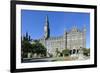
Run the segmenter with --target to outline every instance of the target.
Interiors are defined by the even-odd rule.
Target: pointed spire
[[[75,23],[73,27],[74,29],[75,27]]]
[[[86,25],[84,23],[84,28],[86,28]]]
[[[46,25],[50,26],[49,25],[48,16],[46,14]]]
[[[64,28],[64,34],[66,34],[66,28]]]
[[[46,14],[46,21],[48,21],[48,16]]]
[[[84,23],[83,30],[84,31],[86,31],[86,25]]]
[[[28,40],[31,41],[31,37],[30,34]]]
[[[66,32],[66,28],[64,28],[64,32]]]
[[[72,30],[74,32],[78,32],[79,30],[76,25],[73,25]]]
[[[28,38],[28,32],[26,32],[26,38]]]
[[[45,34],[44,34],[46,39],[50,37],[50,33],[49,24],[48,16],[46,14],[46,20],[44,28]]]
[[[67,32],[65,28],[64,30],[64,34],[65,36]]]
[[[77,26],[74,24],[73,28],[76,29],[77,29]]]
[[[72,30],[73,31],[75,31],[76,27],[74,23]]]

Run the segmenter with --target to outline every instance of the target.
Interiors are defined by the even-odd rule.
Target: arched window
[[[79,52],[79,50],[77,50],[77,55]]]
[[[70,56],[72,54],[72,50],[70,50]]]
[[[75,54],[76,50],[74,48],[73,50],[73,54]]]

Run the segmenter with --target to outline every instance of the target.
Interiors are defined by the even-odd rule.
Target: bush
[[[62,52],[63,55],[65,56],[69,56],[70,52],[69,49],[64,49]]]
[[[84,48],[83,49],[83,53],[85,56],[89,56],[90,54],[90,49]]]

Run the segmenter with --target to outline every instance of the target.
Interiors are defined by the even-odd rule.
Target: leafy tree
[[[21,38],[21,48],[22,54],[22,58],[27,58],[29,52],[32,52],[32,46],[30,42],[31,40],[30,41],[30,37],[27,32],[25,37],[24,35],[22,40]]]
[[[63,55],[65,56],[69,56],[70,52],[69,49],[64,49],[62,52]]]
[[[30,35],[29,37],[28,33],[26,33],[26,36],[24,36],[21,42],[21,46],[22,50],[21,48],[22,52],[22,58],[27,58],[28,54],[29,53],[33,54],[36,53],[37,55],[41,54],[41,57],[45,57],[47,52],[46,48],[37,40],[35,40],[33,44],[29,43],[31,42]]]
[[[40,53],[42,57],[46,56],[47,49],[46,51],[46,48],[38,41],[36,39],[32,45],[32,51],[33,53],[37,53],[39,55]]]
[[[90,54],[90,47],[89,49],[85,48],[83,48],[83,53],[85,56],[89,56]]]

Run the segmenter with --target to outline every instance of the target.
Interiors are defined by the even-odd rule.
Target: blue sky
[[[21,25],[22,31],[21,31],[22,33],[20,34],[25,35],[25,34],[27,31],[30,35],[32,39],[36,39],[43,38],[44,34],[44,27],[46,19],[46,16],[48,16],[50,29],[50,36],[60,36],[64,34],[64,29],[68,30],[67,31],[71,30],[71,28],[75,25],[78,27],[76,28],[83,29],[84,25],[86,26],[86,32],[87,30],[86,35],[86,47],[89,48],[90,46],[90,14],[88,13],[84,13],[80,12],[82,13],[74,12],[59,12],[53,11],[55,12],[49,11],[44,11],[28,10],[21,10]]]

